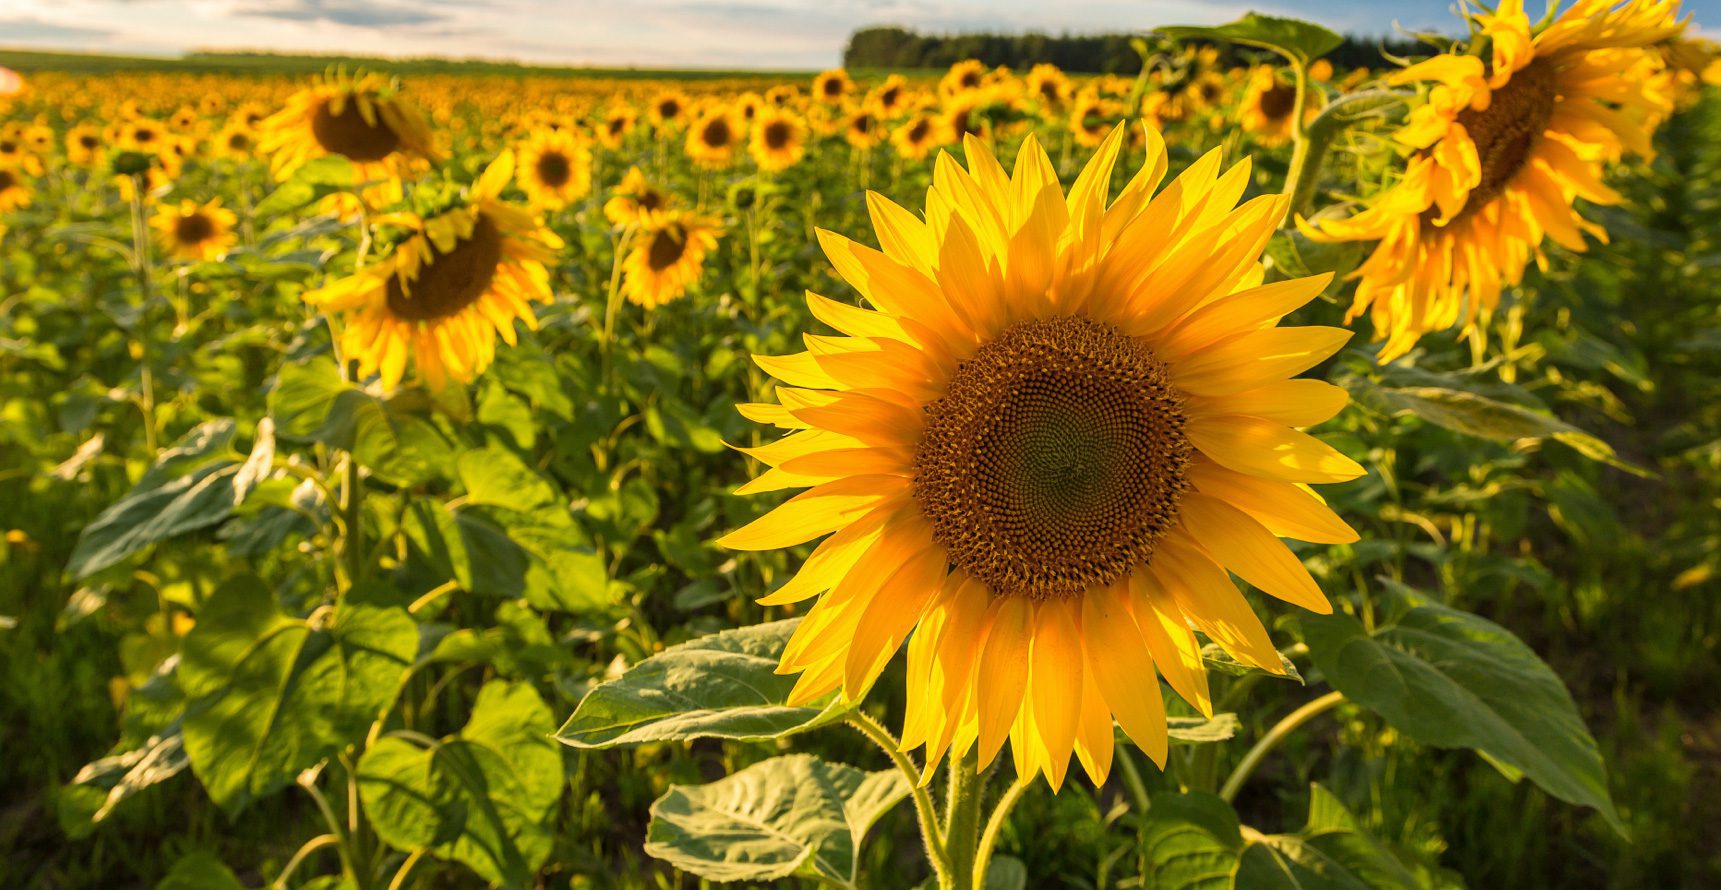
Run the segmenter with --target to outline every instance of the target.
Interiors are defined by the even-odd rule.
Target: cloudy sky
[[[1395,22],[1410,29],[1449,25],[1451,0],[1262,0],[1256,3],[1227,0],[719,0],[201,0],[0,0],[0,46],[69,49],[141,54],[170,54],[192,49],[267,49],[281,51],[335,51],[379,55],[438,55],[579,64],[698,67],[819,68],[836,64],[847,35],[859,26],[894,24],[935,32],[967,30],[1073,32],[1140,30],[1159,24],[1211,24],[1231,20],[1247,10],[1308,15],[1342,31],[1373,35],[1389,33]],[[1687,0],[1699,22],[1721,22],[1721,0]]]

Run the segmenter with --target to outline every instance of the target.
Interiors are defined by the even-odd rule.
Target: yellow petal
[[[1184,429],[1191,443],[1218,464],[1243,473],[1291,482],[1343,482],[1364,475],[1365,469],[1318,439],[1273,421],[1240,415],[1193,417]]]
[[[1183,526],[1194,539],[1224,566],[1264,593],[1321,614],[1331,614],[1332,607],[1303,564],[1264,526],[1240,510],[1218,499],[1191,492],[1180,498],[1180,516]]]
[[[1163,767],[1168,749],[1166,717],[1152,654],[1129,607],[1125,582],[1089,591],[1082,596],[1082,627],[1088,666],[1107,707],[1125,732],[1137,746]]]
[[[887,497],[907,489],[908,480],[893,476],[857,476],[826,483],[797,495],[748,525],[721,538],[718,546],[740,550],[765,550],[789,547],[830,533],[855,520]]]
[[[979,759],[982,770],[995,758],[1017,717],[1027,687],[1032,610],[1027,600],[1019,596],[998,597],[991,608],[989,627],[978,662],[978,674]]]

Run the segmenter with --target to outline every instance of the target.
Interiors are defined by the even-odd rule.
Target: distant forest
[[[1021,71],[1040,63],[1051,63],[1068,72],[1132,75],[1140,71],[1141,59],[1129,43],[1137,34],[1072,35],[1022,34],[922,34],[899,27],[873,27],[854,32],[844,51],[844,66],[853,69],[878,68],[942,68],[971,57],[991,66],[1004,65]],[[1426,45],[1404,38],[1384,39],[1346,36],[1344,43],[1326,57],[1338,68],[1381,67],[1386,61],[1381,50],[1400,56],[1429,53]]]

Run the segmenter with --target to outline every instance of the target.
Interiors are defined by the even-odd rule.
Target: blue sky
[[[1449,0],[1401,0],[1391,3],[1356,0],[1266,0],[1256,3],[1221,0],[709,0],[626,0],[614,2],[540,0],[0,0],[0,45],[166,55],[192,49],[267,49],[281,51],[337,51],[379,55],[443,55],[572,64],[810,69],[836,65],[847,35],[860,26],[891,23],[928,31],[992,30],[997,31],[1096,32],[1142,30],[1165,24],[1210,24],[1228,21],[1249,10],[1310,17],[1339,30],[1372,35],[1389,33],[1396,23],[1410,29],[1449,28],[1453,19]],[[1721,23],[1721,0],[1687,0],[1698,22]]]

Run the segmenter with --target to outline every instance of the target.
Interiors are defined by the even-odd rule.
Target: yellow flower
[[[892,131],[890,139],[899,156],[911,160],[923,159],[931,149],[947,141],[942,130],[942,123],[937,117],[923,112],[913,115],[903,124]]]
[[[850,112],[843,131],[845,140],[856,149],[869,150],[880,142],[884,136],[882,124],[876,114],[868,108],[864,107]]]
[[[537,325],[531,302],[551,300],[546,264],[562,242],[523,209],[497,199],[513,172],[513,153],[504,153],[486,169],[471,189],[464,203],[429,219],[401,213],[382,220],[414,230],[387,258],[303,297],[307,302],[341,319],[339,333],[343,356],[359,362],[361,375],[379,374],[385,390],[399,385],[411,357],[420,378],[434,391],[453,381],[470,382],[491,364],[498,334],[510,346],[516,342],[515,321]]]
[[[855,87],[846,70],[839,68],[822,72],[814,78],[812,92],[815,99],[822,103],[833,105],[840,104]]]
[[[243,124],[242,120],[230,119],[216,136],[214,142],[214,149],[218,155],[238,160],[245,160],[253,157],[256,150],[256,132]]]
[[[808,488],[719,542],[736,550],[774,550],[824,538],[794,577],[761,601],[775,606],[817,598],[783,653],[780,671],[801,673],[790,701],[803,704],[835,691],[857,701],[905,640],[908,645],[904,748],[926,746],[928,776],[947,752],[958,762],[972,748],[985,769],[1009,738],[1018,775],[1062,784],[1072,752],[1097,782],[1110,770],[1113,720],[1161,765],[1169,744],[1158,676],[1205,714],[1213,708],[1193,626],[1245,663],[1283,671],[1270,637],[1225,570],[1271,595],[1319,613],[1331,610],[1322,592],[1278,537],[1344,543],[1357,538],[1305,485],[1355,479],[1362,467],[1297,428],[1322,423],[1346,404],[1344,390],[1321,381],[1288,379],[1338,350],[1350,333],[1337,328],[1275,328],[1279,318],[1319,294],[1330,275],[1263,285],[1259,257],[1285,211],[1285,198],[1268,195],[1234,206],[1251,181],[1247,160],[1223,173],[1217,149],[1194,163],[1155,200],[1169,162],[1159,133],[1145,133],[1146,163],[1113,201],[1106,196],[1125,137],[1121,125],[1108,136],[1066,196],[1046,153],[1030,136],[1008,176],[979,139],[966,139],[967,169],[940,155],[923,218],[874,193],[867,196],[882,252],[821,229],[818,237],[833,265],[873,308],[807,295],[813,315],[847,336],[805,336],[808,352],[755,360],[779,382],[776,403],[742,405],[745,416],[791,432],[748,453],[771,467],[741,493]]]
[[[0,166],[6,166],[20,169],[32,176],[40,176],[43,170],[40,160],[28,147],[20,133],[0,133]]]
[[[624,291],[629,301],[651,309],[679,298],[702,275],[704,256],[717,245],[716,222],[687,211],[671,211],[654,214],[648,218],[634,236],[633,244],[624,262]]]
[[[1043,63],[1034,66],[1029,72],[1026,79],[1027,90],[1043,111],[1050,114],[1061,112],[1068,103],[1072,90],[1069,78],[1055,65]]]
[[[32,193],[24,172],[18,168],[0,165],[0,212],[7,212],[30,205]]]
[[[1360,269],[1351,318],[1370,312],[1384,363],[1406,353],[1421,335],[1462,324],[1467,334],[1497,305],[1503,288],[1518,284],[1529,261],[1542,261],[1544,236],[1573,251],[1585,250],[1584,233],[1605,239],[1605,231],[1582,218],[1573,204],[1577,198],[1605,205],[1622,199],[1603,182],[1603,165],[1627,152],[1649,154],[1651,132],[1672,109],[1671,83],[1651,45],[1680,33],[1675,0],[1580,0],[1534,32],[1519,0],[1505,0],[1495,14],[1477,16],[1476,24],[1491,42],[1492,56],[1442,55],[1400,71],[1390,79],[1396,83],[1435,83],[1396,138],[1411,152],[1400,181],[1351,218],[1302,225],[1309,236],[1328,241],[1376,240],[1380,243]]]
[[[1294,86],[1269,66],[1262,66],[1255,69],[1242,102],[1238,120],[1244,131],[1252,134],[1259,144],[1270,147],[1282,145],[1290,141],[1295,131],[1296,91]],[[1305,98],[1304,120],[1312,118],[1319,112],[1320,93],[1311,87]]]
[[[657,128],[664,129],[679,126],[685,118],[689,104],[686,94],[678,90],[666,90],[658,94],[649,106],[649,118]]]
[[[648,184],[639,167],[629,169],[622,180],[612,191],[604,206],[605,215],[612,225],[624,227],[638,225],[656,213],[669,209],[672,205],[672,200],[666,193]]]
[[[539,131],[517,149],[516,181],[533,207],[549,210],[559,210],[590,192],[592,173],[591,150],[585,139],[568,129]]]
[[[1334,72],[1334,67],[1330,61],[1324,58],[1315,60],[1307,69],[1308,75],[1313,81],[1324,83],[1330,80]]]
[[[169,257],[189,261],[212,261],[221,259],[237,240],[234,230],[237,220],[233,212],[222,207],[220,198],[216,198],[203,206],[186,198],[178,206],[162,205],[150,220],[159,241]]]
[[[684,145],[687,155],[703,168],[720,168],[728,166],[732,161],[736,147],[744,136],[743,125],[731,108],[719,104],[700,113],[688,130]]]
[[[624,105],[615,105],[606,113],[603,123],[597,128],[598,141],[605,147],[612,150],[620,147],[632,132],[637,122],[637,114],[632,107]]]
[[[905,78],[898,74],[891,74],[880,84],[868,93],[864,104],[874,112],[879,118],[887,120],[894,119],[908,107],[909,89]]]
[[[1116,123],[1119,112],[1118,103],[1103,99],[1091,91],[1084,91],[1077,99],[1071,110],[1069,126],[1077,144],[1089,148],[1098,146]],[[1149,115],[1151,121],[1158,118]],[[1149,95],[1164,95],[1159,93]]]
[[[773,106],[761,107],[752,128],[749,152],[760,169],[769,172],[781,171],[797,163],[805,152],[807,129],[805,123],[791,111]]]
[[[289,98],[284,108],[261,123],[259,149],[270,156],[275,175],[283,179],[311,159],[331,155],[343,156],[353,163],[362,181],[402,177],[412,168],[438,159],[429,127],[418,111],[401,99],[389,81],[378,74],[365,74],[354,78],[342,74],[325,78]]]
[[[973,58],[954,63],[938,83],[938,93],[946,98],[978,90],[985,85],[987,69],[983,63]]]
[[[104,137],[99,127],[86,123],[74,126],[68,130],[65,140],[65,149],[67,160],[74,165],[84,167],[94,167],[103,156],[105,147]]]

